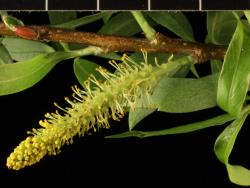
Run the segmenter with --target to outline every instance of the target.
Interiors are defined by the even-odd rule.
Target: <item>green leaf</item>
[[[108,13],[110,12],[100,12],[102,13],[98,13],[91,15],[85,16],[80,18],[69,21],[65,23],[54,25],[54,27],[61,28],[74,29],[74,28],[82,26],[96,21],[103,18],[104,17],[110,14]]]
[[[29,60],[11,64],[6,64],[0,65],[0,95],[6,95],[18,92],[28,88],[32,86],[42,79],[57,63],[63,60],[71,58],[77,56],[73,53],[67,52],[56,52],[49,54],[45,54],[39,55]]]
[[[128,12],[121,12],[113,17],[100,29],[98,33],[101,34],[117,35],[122,36],[131,36],[142,31],[141,30],[140,26],[137,23],[133,16]]]
[[[161,80],[155,89],[152,98],[154,104],[158,107],[158,111],[161,111],[175,113],[182,113],[191,112],[213,107],[217,105],[216,102],[216,96],[217,84],[218,74],[211,75],[201,78],[197,79],[185,78],[170,78],[166,77]]]
[[[28,40],[17,38],[7,37],[2,40],[2,44],[5,46],[9,53],[12,58],[13,59],[17,61],[24,61],[32,58],[38,55],[43,54],[50,53],[54,52],[54,49],[51,47],[41,42]]]
[[[6,64],[13,63],[12,59],[8,51],[5,47],[6,46],[2,45],[1,41],[0,43],[0,55],[1,53],[0,58],[0,66],[2,64]]]
[[[104,80],[104,79],[98,71],[96,71],[96,67],[97,69],[100,65],[97,64],[91,61],[85,59],[81,59],[77,58],[74,60],[74,64],[73,66],[75,75],[80,84],[84,87],[84,81],[86,81],[92,73],[98,80]]]
[[[225,45],[229,43],[233,35],[237,25],[237,21],[235,17],[232,12],[218,11],[219,12],[213,11],[215,12],[207,12],[207,27],[209,42],[216,44],[221,44]]]
[[[173,12],[159,11],[155,12],[154,11],[150,12],[146,12],[151,18],[159,24],[165,27],[177,35],[185,40],[190,41],[194,41],[194,38],[192,28],[188,20],[182,12]]]
[[[233,120],[235,118],[228,114],[224,114],[207,120],[202,121],[189,124],[175,127],[162,130],[154,131],[139,131],[135,130],[126,132],[119,134],[114,135],[106,136],[106,138],[116,138],[133,137],[146,138],[144,137],[159,136],[175,134],[179,134],[192,132],[206,128],[216,126],[225,124],[225,123]]]
[[[7,27],[11,30],[13,31],[17,30],[14,28],[17,26],[22,26],[24,25],[22,21],[12,16],[6,15],[7,14],[3,14],[2,16],[1,14],[2,20]]]
[[[227,169],[230,180],[234,183],[241,185],[249,186],[250,184],[250,170],[238,165],[233,165],[229,164],[229,157],[231,153],[238,134],[241,129],[246,118],[250,112],[250,110],[249,105],[240,116],[235,120],[227,127],[225,129],[219,136],[216,141],[214,146],[214,150],[217,157],[221,162],[225,164]]]
[[[111,11],[108,11],[110,12],[106,12],[109,14],[105,14],[102,19],[103,19],[104,24],[106,24],[110,19],[115,12]]]
[[[241,112],[242,108],[247,92],[249,84],[250,72],[249,60],[250,58],[250,35],[245,30],[243,25],[239,20],[236,30],[230,43],[226,54],[224,60],[223,66],[219,78],[218,85],[217,100],[218,104],[222,109],[235,116],[238,116]]]

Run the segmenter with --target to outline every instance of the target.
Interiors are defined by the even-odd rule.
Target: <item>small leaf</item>
[[[224,60],[223,66],[219,78],[218,85],[217,100],[218,104],[222,109],[235,116],[238,116],[241,112],[242,108],[247,92],[249,84],[250,76],[250,68],[249,64],[250,54],[250,34],[246,32],[242,23],[239,20],[236,30],[230,43],[226,54]]]
[[[216,44],[221,44],[225,45],[229,43],[232,37],[237,25],[237,21],[234,16],[232,12],[218,11],[207,12],[207,27],[209,42]]]
[[[103,18],[104,16],[109,15],[109,12],[100,12],[102,13],[98,13],[91,15],[86,16],[79,18],[63,23],[55,25],[54,26],[54,27],[61,28],[73,29],[77,27],[83,26],[90,23],[94,22]]]
[[[106,34],[124,36],[131,36],[137,33],[141,32],[141,29],[137,23],[132,15],[128,12],[121,12],[113,17],[100,29],[98,33],[101,34]]]
[[[133,137],[146,138],[144,137],[159,136],[175,134],[180,134],[192,132],[206,128],[216,126],[225,124],[225,123],[233,120],[235,118],[228,114],[224,114],[207,120],[202,121],[189,124],[175,127],[162,130],[154,131],[139,131],[135,130],[126,132],[119,134],[107,136],[104,138],[118,138]]]
[[[28,88],[32,86],[42,79],[57,63],[63,60],[71,58],[77,56],[72,53],[60,52],[53,52],[55,53],[38,55],[32,59],[26,61],[10,64],[6,64],[0,65],[0,95],[6,95],[18,92]]]
[[[249,106],[247,107],[239,117],[235,120],[220,134],[215,143],[214,148],[215,153],[217,157],[221,162],[225,164],[227,169],[230,180],[234,183],[241,185],[249,186],[250,184],[250,170],[238,165],[233,165],[229,164],[229,157],[231,153],[238,134],[244,123],[246,118],[250,112],[250,110]]]
[[[96,71],[96,67],[97,69],[100,65],[97,64],[91,61],[85,59],[81,59],[77,58],[74,60],[74,64],[73,66],[75,75],[80,84],[84,87],[83,82],[88,79],[91,74],[93,74],[98,80],[102,80],[104,79],[98,71]]]
[[[169,112],[174,113],[182,113],[191,112],[213,107],[217,105],[216,102],[216,96],[217,84],[218,74],[211,75],[201,78],[197,79],[183,78],[170,78],[166,77],[161,80],[155,89],[152,97],[153,103],[157,106],[159,111]]]
[[[18,26],[22,26],[24,25],[22,21],[12,16],[11,16],[4,14],[1,16],[4,23],[10,30],[15,31],[16,28],[14,27]]]
[[[51,47],[41,42],[28,40],[17,38],[7,37],[2,40],[2,44],[5,46],[12,58],[13,59],[17,61],[24,61],[32,58],[38,55],[43,54],[50,53],[54,52],[54,49]]]
[[[177,35],[185,40],[190,41],[194,41],[194,38],[192,28],[188,20],[182,12],[167,12],[159,11],[155,12],[154,11],[150,12],[146,12],[151,18],[159,24],[165,27]]]
[[[61,24],[72,20],[77,18],[77,13],[75,11],[63,12],[64,13],[60,12],[49,11],[48,13],[50,24],[54,25],[59,24]]]
[[[12,59],[8,51],[5,47],[6,46],[2,45],[1,41],[0,43],[0,55],[1,53],[0,58],[0,66],[2,64],[6,64],[13,63]]]

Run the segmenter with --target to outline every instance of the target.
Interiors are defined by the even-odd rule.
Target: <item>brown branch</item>
[[[153,52],[176,53],[190,54],[200,62],[204,62],[208,60],[214,60],[223,59],[227,49],[227,47],[223,46],[191,42],[187,42],[179,39],[175,39],[169,38],[159,33],[157,33],[155,40],[150,42],[146,39],[138,38],[125,37],[109,35],[104,35],[88,32],[82,32],[73,30],[61,29],[53,28],[45,26],[17,26],[15,32],[11,31],[2,23],[0,23],[0,35],[17,36],[28,39],[32,40],[36,40],[48,42],[50,41],[59,42],[76,43],[95,46],[103,48],[105,52],[122,51],[120,52],[131,51],[135,52],[142,51]]]

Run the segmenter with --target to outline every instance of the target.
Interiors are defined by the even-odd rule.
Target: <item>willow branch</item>
[[[165,36],[159,33],[157,33],[154,40],[150,42],[149,40],[141,38],[124,37],[118,36],[97,34],[95,33],[53,28],[45,26],[17,26],[15,31],[10,30],[2,23],[0,23],[0,35],[17,36],[27,39],[43,41],[48,42],[52,41],[56,42],[60,42],[75,43],[100,47],[106,52],[112,52],[116,51],[125,52],[137,52],[142,51],[153,52],[174,53],[179,53],[191,55],[195,58],[200,62],[204,62],[210,60],[219,60],[223,59],[227,49],[227,47],[223,46],[191,42],[187,42],[179,39],[173,39]]]

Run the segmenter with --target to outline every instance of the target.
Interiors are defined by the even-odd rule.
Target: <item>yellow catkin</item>
[[[40,161],[46,154],[54,155],[60,152],[61,145],[68,144],[72,144],[74,135],[82,136],[90,131],[90,130],[95,131],[101,128],[109,128],[109,124],[108,119],[111,118],[118,120],[123,117],[128,106],[134,109],[137,101],[141,96],[150,95],[162,76],[167,74],[171,75],[182,66],[183,63],[173,62],[153,66],[147,63],[147,59],[145,56],[145,62],[138,64],[133,61],[126,56],[122,57],[123,63],[118,65],[115,61],[110,61],[110,64],[116,69],[116,73],[113,74],[100,67],[98,70],[100,73],[106,80],[105,82],[101,82],[92,76],[84,83],[85,87],[85,91],[73,86],[74,95],[73,96],[74,100],[72,101],[67,98],[64,99],[72,106],[64,109],[56,104],[56,105],[64,114],[62,115],[57,112],[55,113],[47,113],[44,120],[39,122],[41,128],[32,130],[29,136],[17,146],[7,159],[7,167],[11,169],[17,170],[33,164]],[[95,84],[97,88],[91,89],[90,84]]]

